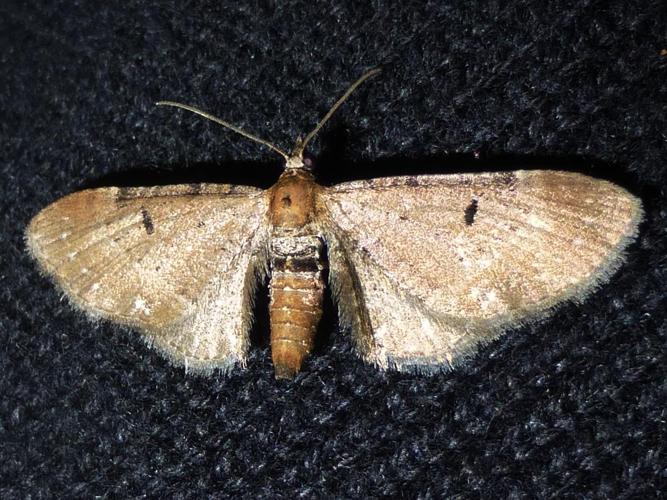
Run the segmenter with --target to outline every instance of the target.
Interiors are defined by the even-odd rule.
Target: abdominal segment
[[[293,378],[300,370],[304,360],[313,348],[316,330],[322,314],[323,295],[325,286],[323,277],[324,263],[322,258],[323,242],[317,235],[287,235],[273,237],[270,249],[271,276],[270,285],[270,308],[271,348],[276,378]]]

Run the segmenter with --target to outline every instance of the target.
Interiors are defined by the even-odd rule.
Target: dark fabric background
[[[447,2],[213,2],[59,1],[27,3],[5,0],[0,7],[0,177],[2,185],[0,380],[0,498],[169,496],[352,497],[414,496],[616,498],[658,497],[665,484],[665,285],[667,281],[664,188],[667,159],[667,12],[663,1]],[[227,377],[189,376],[146,347],[138,337],[106,323],[93,323],[72,310],[24,252],[22,233],[31,216],[61,196],[86,187],[208,181],[270,186],[280,172],[280,157],[193,115],[152,105],[159,98],[193,103],[288,149],[362,72],[379,64],[386,70],[356,93],[311,147],[322,183],[393,174],[541,167],[572,169],[615,181],[643,198],[647,217],[622,269],[582,305],[564,305],[547,322],[515,330],[485,348],[460,371],[428,377],[380,372],[356,359],[347,333],[338,331],[333,304],[328,303],[318,352],[295,382],[275,382],[266,341],[266,289],[261,294],[250,366]]]

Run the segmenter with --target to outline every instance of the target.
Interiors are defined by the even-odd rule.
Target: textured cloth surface
[[[665,205],[667,70],[666,10],[662,1],[506,2],[346,2],[44,2],[39,7],[8,0],[0,7],[0,174],[2,179],[0,291],[0,498],[171,496],[362,497],[374,496],[549,497],[654,497],[665,483],[666,218]],[[133,334],[104,322],[94,323],[73,310],[24,252],[23,229],[37,211],[65,194],[87,187],[146,185],[206,181],[270,186],[280,173],[280,159],[271,151],[185,112],[153,106],[156,100],[171,99],[196,105],[288,150],[362,72],[381,64],[385,71],[353,95],[310,148],[322,183],[389,175],[543,167],[570,169],[617,182],[643,199],[647,217],[621,271],[581,305],[565,304],[547,321],[515,330],[488,346],[457,372],[426,377],[376,371],[353,355],[349,333],[339,331],[330,299],[321,329],[319,350],[294,382],[275,382],[267,346],[266,289],[260,289],[250,366],[227,377],[198,378],[172,366]]]

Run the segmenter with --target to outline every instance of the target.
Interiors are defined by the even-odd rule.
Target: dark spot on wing
[[[142,221],[147,234],[150,235],[154,233],[154,224],[149,212],[143,207],[141,207]]]
[[[516,174],[512,172],[506,172],[501,175],[499,179],[500,184],[506,185],[508,189],[512,190],[517,180]]]
[[[202,185],[198,183],[193,183],[189,184],[189,190],[188,194],[193,195],[198,195],[201,193],[202,189]]]
[[[289,195],[285,195],[281,200],[282,206],[285,207],[290,207],[292,203]]]
[[[466,208],[464,214],[465,222],[467,226],[471,226],[474,222],[475,216],[478,210],[478,199],[472,199],[470,203]]]
[[[205,223],[204,221],[200,221],[197,223],[197,227],[200,228],[205,227]]]
[[[118,190],[116,198],[118,200],[123,200],[128,199],[133,197],[132,195],[134,190],[132,188],[122,187],[118,189]]]
[[[117,208],[122,208],[127,205],[127,201],[136,197],[134,194],[135,189],[124,187],[120,187],[116,193],[115,202]]]
[[[413,187],[419,186],[419,184],[418,180],[414,177],[408,177],[406,181],[406,185]]]

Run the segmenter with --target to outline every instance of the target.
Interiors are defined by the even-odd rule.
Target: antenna
[[[247,138],[270,148],[279,154],[290,164],[290,159],[296,159],[301,160],[304,150],[307,145],[314,137],[335,112],[347,99],[364,81],[381,72],[381,68],[376,68],[367,72],[351,85],[345,93],[336,102],[310,133],[302,140],[298,139],[290,155],[269,142],[243,130],[221,119],[199,109],[188,105],[172,101],[163,101],[155,102],[159,106],[170,106],[186,110],[192,112],[217,123]]]
[[[364,74],[348,88],[348,89],[336,102],[326,114],[318,123],[314,129],[302,140],[298,140],[290,156],[294,157],[296,156],[301,157],[306,146],[315,136],[323,126],[355,90],[366,80],[381,72],[381,68],[374,68]]]
[[[227,122],[208,113],[194,107],[176,102],[172,101],[158,101],[155,105],[170,106],[190,111],[217,123],[249,139],[269,147],[282,156],[285,160],[289,160],[289,155],[278,148],[271,143],[245,131]]]

